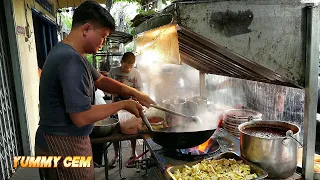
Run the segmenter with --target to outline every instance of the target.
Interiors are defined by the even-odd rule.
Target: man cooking
[[[62,158],[69,156],[92,156],[90,140],[89,135],[93,128],[93,124],[98,121],[108,117],[122,109],[126,110],[139,117],[142,110],[142,105],[149,107],[154,102],[146,95],[133,88],[101,75],[84,57],[87,53],[91,54],[96,53],[105,41],[105,39],[115,28],[114,20],[107,10],[94,1],[85,1],[74,11],[71,32],[63,41],[58,43],[50,52],[43,67],[40,82],[39,96],[40,104],[40,120],[38,129],[36,135],[36,145],[35,150],[37,156],[62,156]],[[46,168],[40,170],[40,175],[44,176],[46,180],[59,179],[75,179],[94,180],[94,175],[93,162],[90,168],[64,168],[61,166],[55,169]],[[99,105],[94,105],[94,87],[98,88],[105,92],[127,96],[133,96],[137,101],[129,100],[121,101],[109,104]]]

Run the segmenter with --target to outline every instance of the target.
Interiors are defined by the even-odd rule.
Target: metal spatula
[[[195,116],[189,116],[179,113],[175,111],[173,111],[171,110],[158,105],[152,104],[150,106],[157,109],[167,112],[169,112],[169,113],[177,115],[185,118],[189,118],[194,120],[195,122],[202,123],[202,122],[199,117]]]

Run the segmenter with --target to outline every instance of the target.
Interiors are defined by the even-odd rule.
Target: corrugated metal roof
[[[184,27],[178,22],[179,28],[178,32],[179,48],[181,59],[183,62],[197,69],[206,73],[226,76],[250,80],[263,82],[298,88],[303,88],[303,87],[286,77],[282,76],[276,72],[269,69],[234,52],[229,49],[218,44]],[[173,22],[172,14],[161,14],[145,21],[136,28],[136,33],[139,34]]]
[[[275,72],[268,69],[233,52],[228,49],[209,40],[200,35],[180,26],[181,29],[178,31],[179,43],[179,48],[181,56],[181,60],[185,63],[197,69],[206,73],[215,74],[245,79],[269,83],[293,87],[303,88],[286,78],[281,76]]]
[[[133,36],[129,34],[123,32],[117,31],[115,31],[111,33],[107,38],[108,42],[111,43],[123,43],[125,44],[131,42],[133,40]]]

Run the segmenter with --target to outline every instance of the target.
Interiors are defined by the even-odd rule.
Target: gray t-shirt
[[[121,67],[115,67],[110,70],[109,73],[110,78],[114,79],[120,82],[136,89],[140,91],[142,86],[141,77],[137,69],[134,68],[130,71],[132,72],[126,73],[122,72]],[[119,97],[122,100],[128,99],[130,97],[121,97],[117,96],[113,98],[115,98]]]
[[[39,94],[40,106],[40,117],[39,128],[44,132],[56,135],[66,135],[83,136],[88,135],[92,132],[93,124],[79,128],[74,125],[68,113],[81,112],[90,109],[92,104],[94,104],[94,81],[98,79],[101,74],[84,58],[70,46],[61,42],[60,42],[50,51],[42,71],[40,82],[40,90]]]

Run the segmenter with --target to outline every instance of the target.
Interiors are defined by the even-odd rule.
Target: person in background
[[[109,76],[114,79],[122,83],[134,88],[139,91],[140,91],[142,86],[141,79],[140,75],[138,71],[134,66],[136,61],[135,55],[134,54],[130,52],[126,52],[123,56],[120,63],[122,65],[119,67],[112,68],[109,72]],[[115,166],[116,162],[118,162],[119,144],[119,142],[115,142],[113,143],[115,155],[113,159],[110,161],[109,166],[111,167]],[[134,97],[130,96],[113,95],[113,102],[117,102],[123,100],[134,99]],[[130,160],[136,157],[136,140],[134,139],[135,140],[130,140],[131,142],[131,157],[128,159]],[[120,126],[124,126],[123,124],[120,118]],[[119,127],[122,128],[128,128],[126,127]]]
[[[58,43],[53,47],[48,55],[41,73],[39,93],[40,109],[40,117],[39,126],[36,133],[35,144],[35,152],[36,156],[61,156],[63,160],[67,156],[92,156],[92,152],[89,134],[91,133],[95,122],[102,120],[121,110],[126,110],[138,117],[143,109],[142,105],[148,107],[155,102],[144,94],[133,88],[100,74],[89,62],[85,57],[86,54],[92,54],[97,52],[105,42],[108,35],[115,30],[115,21],[107,10],[95,1],[84,1],[74,12],[72,19],[72,25],[71,32],[63,41]],[[91,160],[91,167],[75,168],[67,168],[63,166],[63,161],[59,161],[58,168],[43,168],[39,169],[41,178],[42,176],[47,180],[66,179],[89,180],[94,180],[94,167]],[[135,97],[138,101],[128,100],[116,102],[110,104],[94,105],[94,97],[95,87],[109,93]]]

